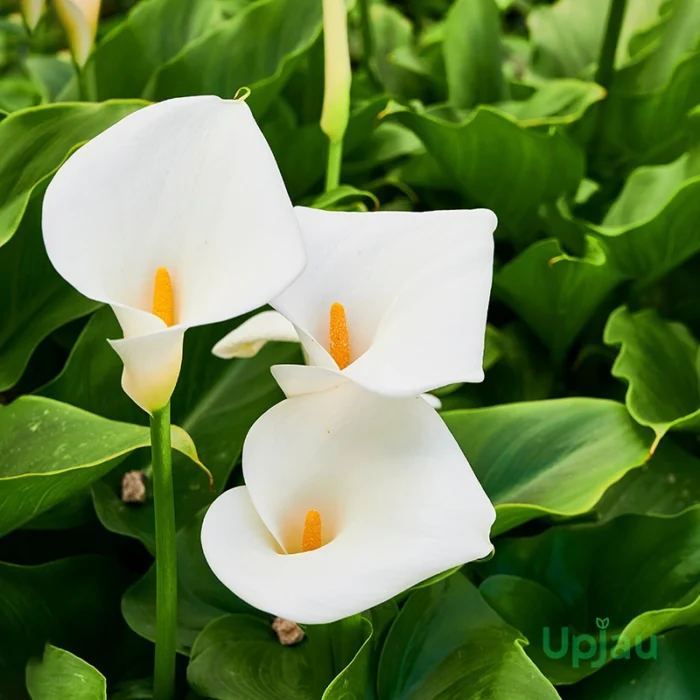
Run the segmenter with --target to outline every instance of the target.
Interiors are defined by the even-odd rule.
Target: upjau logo
[[[632,638],[624,634],[607,636],[610,618],[596,618],[596,624],[599,631],[598,638],[588,634],[575,634],[571,635],[568,627],[561,628],[561,636],[556,650],[552,648],[552,633],[549,627],[543,627],[543,649],[546,656],[551,659],[563,659],[570,653],[573,668],[579,668],[581,661],[591,661],[591,668],[599,668],[608,660],[630,659],[633,653],[640,659],[657,659],[658,649],[657,637],[653,635],[645,639],[642,635],[635,635],[633,643]]]

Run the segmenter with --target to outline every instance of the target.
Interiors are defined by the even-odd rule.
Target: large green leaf
[[[528,653],[548,677],[555,683],[572,683],[593,672],[611,657],[582,659],[575,666],[570,655],[553,658],[546,650],[559,651],[566,634],[590,634],[599,639],[598,619],[609,620],[604,639],[600,635],[600,646],[611,652],[617,641],[619,652],[625,642],[612,639],[614,634],[641,641],[672,628],[700,624],[700,510],[695,508],[674,517],[625,515],[600,525],[576,525],[553,528],[536,537],[500,540],[494,559],[480,567],[489,577],[481,584],[481,591],[491,605],[510,623],[522,631],[529,640]]]
[[[0,163],[0,246],[7,242],[14,234],[18,227],[32,191],[41,181],[54,172],[73,148],[101,132],[128,114],[142,107],[146,103],[135,101],[111,101],[103,104],[59,104],[42,106],[14,113],[0,122],[0,151],[3,157]]]
[[[198,638],[192,651],[192,659],[188,668],[188,680],[191,687],[201,695],[216,700],[238,700],[244,697],[249,700],[267,700],[274,697],[283,697],[289,700],[310,700],[313,696],[313,671],[309,645],[305,642],[298,646],[286,647],[280,644],[271,628],[270,621],[256,616],[244,615],[228,615],[212,622]]]
[[[94,310],[99,304],[86,298],[74,289],[55,271],[46,254],[41,233],[41,204],[46,184],[41,184],[32,196],[16,235],[4,246],[0,247],[0,307],[2,311],[0,318],[0,391],[7,390],[19,381],[32,354],[43,339],[59,327]]]
[[[596,309],[622,278],[619,272],[606,263],[605,255],[594,239],[588,239],[586,257],[577,258],[564,254],[556,240],[541,241],[533,244],[503,267],[496,275],[494,283],[494,293],[522,317],[548,347],[555,358],[561,361],[572,343]]]
[[[93,85],[96,99],[140,97],[152,75],[192,41],[203,34],[211,25],[216,13],[216,0],[146,0],[135,5],[127,18],[100,43],[85,67],[85,79]],[[69,89],[73,93],[77,92],[77,84],[72,84]]]
[[[110,630],[114,633],[120,625],[119,601],[122,590],[126,583],[124,571],[111,558],[100,556],[81,556],[61,560],[38,566],[22,566],[0,563],[0,628],[4,632],[0,641],[0,687],[9,699],[24,698],[24,666],[30,657],[41,657],[45,644],[49,641],[99,666],[110,652]]]
[[[48,644],[41,660],[30,660],[26,671],[27,689],[32,700],[106,700],[107,694],[106,679],[97,669],[73,654],[57,647]]]
[[[551,685],[528,660],[523,650],[523,639],[519,632],[508,625],[491,610],[471,583],[462,574],[456,574],[437,584],[418,590],[411,595],[391,627],[380,660],[378,683],[379,700],[479,700],[486,697],[492,700],[511,700],[516,687],[518,700],[553,700],[559,697]]]
[[[508,98],[508,93],[501,65],[501,34],[499,13],[494,0],[458,0],[451,7],[446,17],[443,49],[451,104],[458,108],[469,108],[477,105],[498,102]]]
[[[583,155],[577,146],[563,134],[555,130],[545,133],[520,126],[515,119],[489,107],[478,107],[465,122],[454,123],[402,109],[396,112],[393,117],[415,132],[424,143],[429,153],[452,179],[452,187],[463,195],[470,206],[483,206],[493,209],[499,218],[499,230],[501,237],[509,237],[521,243],[534,239],[538,228],[538,210],[541,204],[556,201],[561,195],[575,193],[583,174]],[[493,158],[492,144],[499,144],[499,158]]]
[[[626,402],[630,414],[640,423],[652,427],[657,436],[657,443],[669,429],[694,430],[700,425],[700,390],[697,363],[700,346],[683,324],[663,320],[655,311],[647,310],[632,314],[623,306],[611,314],[605,329],[604,340],[607,344],[620,347],[620,351],[612,369],[613,375],[628,382]]]
[[[321,4],[315,0],[259,0],[188,46],[155,75],[147,95],[157,100],[191,94],[212,94],[232,98],[240,87],[247,86],[253,91],[248,101],[258,117],[265,111],[288,79],[297,60],[316,40],[321,29],[322,13]]]
[[[498,517],[492,533],[498,534],[532,519],[546,515],[571,516],[584,513],[592,508],[608,487],[617,481],[628,471],[643,464],[648,457],[651,435],[632,421],[622,405],[612,401],[581,398],[572,398],[504,405],[489,408],[448,412],[442,415],[464,452],[487,493],[496,506]]]
[[[281,645],[271,628],[270,619],[239,614],[226,616],[210,623],[196,640],[188,670],[188,682],[198,693],[214,700],[266,700],[279,697],[288,700],[319,700],[323,694],[323,700],[360,700],[366,697],[369,645],[373,627],[366,618],[358,616],[329,625],[308,627],[306,631],[308,639],[296,646],[286,647]]]
[[[149,429],[145,427],[111,421],[66,404],[44,398],[27,396],[18,399],[9,405],[0,407],[0,444],[3,455],[0,473],[0,536],[10,532],[55,505],[85,488],[112,469],[127,455],[136,449],[150,445]],[[172,427],[173,447],[197,462],[195,447],[188,435],[180,428]],[[201,482],[208,483],[205,474],[189,466]]]
[[[631,471],[617,483],[607,490],[595,508],[603,518],[610,519],[625,513],[671,515],[675,515],[692,506],[700,504],[700,460],[674,443],[671,439],[666,439],[659,446],[652,457],[642,468]]]
[[[621,195],[614,203],[600,226],[580,221],[583,230],[598,238],[610,263],[626,277],[645,282],[657,279],[700,251],[700,234],[695,223],[700,213],[700,176],[697,159],[688,153],[669,165],[646,167],[635,170],[627,181]]]
[[[676,630],[658,638],[656,656],[650,659],[640,659],[634,650],[630,653],[630,659],[609,665],[593,676],[574,686],[566,693],[567,700],[657,700],[694,700],[697,695],[697,660],[700,654],[700,628]]]

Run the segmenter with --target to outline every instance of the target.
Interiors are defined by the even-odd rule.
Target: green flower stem
[[[80,100],[84,102],[97,102],[96,90],[94,88],[93,80],[86,74],[84,67],[80,67],[74,60],[74,64],[77,76]]]
[[[370,0],[358,0],[363,49],[362,54],[362,64],[371,80],[375,88],[382,88],[375,75],[371,64],[371,60],[373,52],[373,40],[371,28],[370,9]]]
[[[327,192],[338,187],[340,183],[340,174],[342,161],[343,143],[343,139],[329,142],[328,159],[325,186],[325,191]]]
[[[627,0],[612,0],[609,11],[604,39],[598,63],[598,67],[596,75],[596,82],[607,90],[610,88],[614,77],[614,71],[615,57],[627,3]]]
[[[331,625],[314,625],[306,627],[306,632],[308,636],[308,642],[312,650],[311,657],[314,661],[312,669],[312,678],[313,696],[321,700],[326,690],[335,677],[335,669],[333,649],[331,637]]]
[[[151,435],[155,516],[157,597],[156,602],[156,642],[154,676],[154,700],[173,700],[175,692],[176,639],[177,623],[177,580],[176,535],[170,430],[170,404],[154,412],[151,421]]]

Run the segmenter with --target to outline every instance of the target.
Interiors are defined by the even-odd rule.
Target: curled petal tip
[[[251,90],[248,86],[243,86],[238,89],[233,98],[233,101],[239,103],[245,102],[251,94]]]
[[[176,385],[181,368],[184,328],[174,328],[145,335],[108,341],[123,361],[122,387],[125,392],[137,405],[150,414],[162,408],[169,402]]]
[[[252,317],[236,328],[215,344],[212,350],[213,355],[223,359],[244,358],[252,358],[269,342],[292,342],[299,343],[299,337],[293,324],[276,311],[264,311]]]

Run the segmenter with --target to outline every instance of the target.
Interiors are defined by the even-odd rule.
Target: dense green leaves
[[[452,185],[466,197],[470,205],[492,208],[499,216],[499,234],[521,242],[535,238],[537,210],[542,203],[553,202],[561,195],[574,193],[583,174],[583,156],[574,143],[558,131],[546,133],[523,128],[513,119],[491,108],[479,106],[465,122],[452,123],[430,116],[399,110],[394,118],[414,131],[423,142],[427,150],[451,178]],[[493,159],[490,146],[498,142],[501,155],[498,159]]]
[[[295,205],[356,211],[492,208],[499,218],[482,385],[454,384],[438,389],[444,419],[496,507],[493,559],[449,571],[372,609],[331,625],[306,627],[304,642],[289,648],[279,642],[267,613],[252,609],[214,578],[201,551],[200,526],[207,507],[218,494],[243,480],[237,467],[248,428],[282,397],[269,368],[303,359],[294,344],[270,344],[254,359],[222,361],[210,349],[241,320],[187,330],[181,376],[172,400],[178,563],[178,698],[325,700],[695,700],[700,602],[700,455],[699,294],[700,248],[700,5],[693,0],[627,0],[610,82],[594,83],[612,0],[364,0],[347,4],[353,92],[339,187],[323,191],[329,144],[319,125],[325,68],[321,0],[113,0],[103,3],[96,44],[80,82],[65,49],[66,35],[52,6],[30,37],[18,18],[17,3],[0,0],[0,478],[0,697],[15,700],[105,700],[152,700],[151,660],[156,623],[154,509],[147,417],[121,390],[122,362],[105,340],[123,336],[112,310],[80,296],[50,266],[41,238],[41,199],[52,174],[77,147],[147,102],[192,94],[214,94],[230,100],[243,85]],[[657,658],[610,661],[617,634],[655,648]],[[122,501],[122,476],[140,470],[146,501]],[[196,464],[197,454],[214,475],[214,489]],[[570,647],[557,655],[566,629]]]
[[[488,494],[497,507],[498,517],[494,532],[499,533],[543,515],[577,515],[591,509],[606,489],[630,470],[641,465],[648,457],[651,435],[634,424],[622,405],[608,401],[578,398],[513,404],[477,410],[449,412],[442,414]]]

